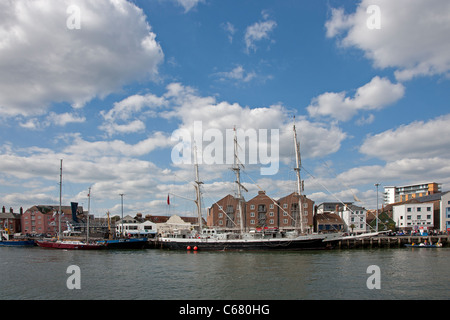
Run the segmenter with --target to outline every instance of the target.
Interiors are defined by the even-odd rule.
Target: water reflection
[[[435,250],[388,249],[294,252],[182,252],[151,250],[123,251],[65,251],[36,248],[21,249],[11,248],[0,248],[0,264],[2,268],[0,299],[196,299],[230,300],[249,299],[254,300],[303,299],[450,299],[450,270],[450,248],[442,248]],[[67,267],[74,264],[81,268],[81,290],[67,290]],[[371,265],[379,265],[381,272],[381,290],[369,290],[365,284],[369,276],[366,269]]]

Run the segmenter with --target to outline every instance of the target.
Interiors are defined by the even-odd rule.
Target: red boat
[[[38,246],[45,248],[61,249],[74,250],[93,250],[106,249],[106,245],[102,243],[90,243],[82,241],[63,241],[57,240],[59,241],[38,241],[36,242]]]

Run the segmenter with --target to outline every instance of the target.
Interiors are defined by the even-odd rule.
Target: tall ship
[[[297,191],[300,209],[295,217],[295,222],[296,226],[295,231],[290,233],[280,232],[277,230],[270,230],[270,232],[249,232],[245,230],[243,224],[244,218],[242,209],[244,200],[242,193],[242,189],[247,191],[240,181],[240,175],[241,165],[238,158],[237,152],[238,148],[237,142],[236,129],[234,136],[234,163],[232,169],[236,176],[238,207],[240,221],[239,226],[239,232],[226,232],[216,229],[203,228],[202,222],[201,199],[201,182],[199,178],[199,170],[197,161],[195,161],[195,174],[196,204],[198,216],[198,228],[195,233],[190,235],[182,234],[172,234],[168,236],[158,237],[154,244],[158,248],[180,250],[219,250],[223,251],[228,250],[303,250],[326,249],[331,247],[332,242],[327,240],[325,235],[319,234],[306,234],[302,220],[303,215],[302,194],[302,186],[300,172],[301,165],[300,146],[297,140],[296,128],[294,123],[293,128],[296,157],[296,165],[295,170],[297,178]]]
[[[62,238],[61,227],[62,201],[62,165],[63,161],[61,158],[60,171],[60,194],[58,218],[58,236],[56,239],[42,240],[36,241],[36,243],[39,247],[46,248],[56,249],[75,250],[94,250],[105,249],[107,248],[105,243],[91,242],[89,240],[89,215],[86,223],[88,223],[87,230],[86,241],[80,240],[65,240]]]

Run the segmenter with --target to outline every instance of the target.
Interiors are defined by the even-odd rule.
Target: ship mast
[[[240,231],[242,235],[244,231],[244,220],[242,207],[243,197],[241,193],[241,188],[248,192],[248,190],[241,184],[240,179],[240,167],[238,155],[238,150],[237,135],[236,128],[234,128],[234,164],[232,170],[235,172],[236,176],[237,191],[238,205],[239,212],[240,226]]]
[[[304,233],[303,222],[303,209],[302,188],[302,184],[300,172],[301,165],[300,144],[297,139],[297,134],[295,124],[295,115],[294,118],[293,130],[294,136],[295,149],[296,157],[296,167],[293,169],[296,171],[297,179],[297,190],[299,197],[299,208],[298,212],[300,217],[296,217],[295,222],[296,229],[298,230],[298,223],[300,223],[300,233]]]
[[[200,181],[199,176],[199,171],[197,157],[197,149],[198,148],[194,147],[195,166],[195,170],[196,180],[195,179],[196,198],[195,202],[197,206],[198,218],[199,230],[199,234],[203,233],[202,232],[202,221],[201,200],[201,195],[200,186],[204,183]]]
[[[90,199],[91,191],[91,187],[89,187],[88,200],[88,209],[87,220],[86,237],[86,242],[90,241],[89,240],[89,231],[90,225],[89,227],[90,213]]]
[[[58,224],[58,240],[60,240],[61,232],[61,223],[62,205],[62,169],[63,159],[61,159],[60,162],[60,176],[59,201],[59,205]]]

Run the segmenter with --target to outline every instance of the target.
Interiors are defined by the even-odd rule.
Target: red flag
[[[169,195],[168,193],[167,200],[167,204],[170,205],[170,200]]]

